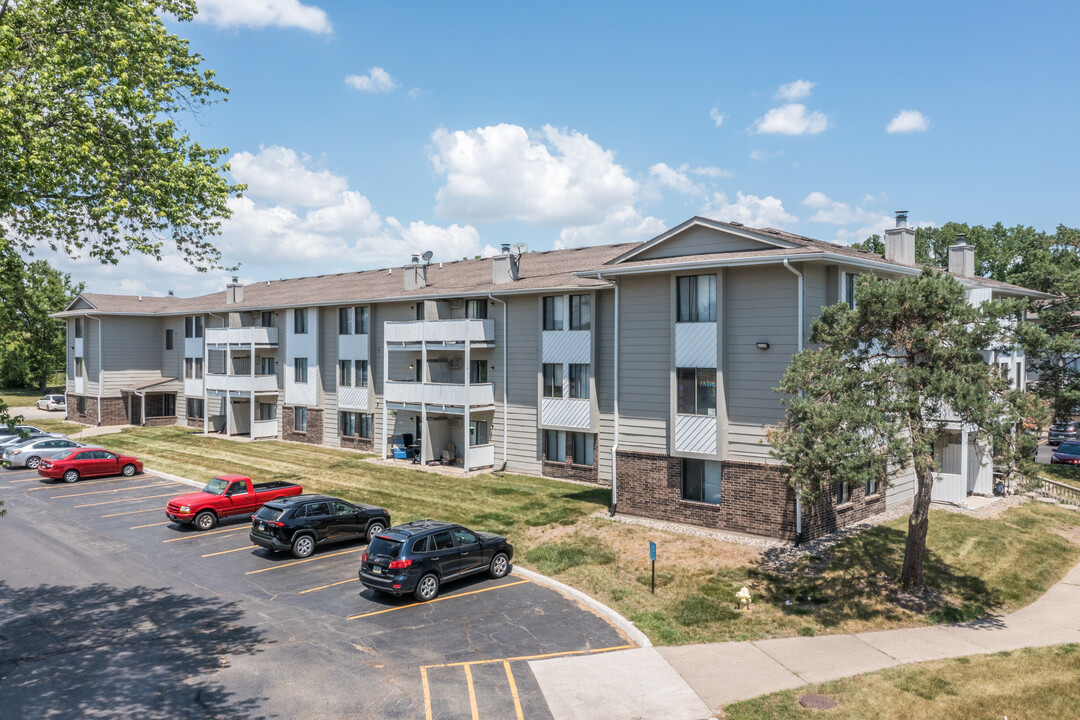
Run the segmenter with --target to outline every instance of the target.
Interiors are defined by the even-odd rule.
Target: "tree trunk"
[[[923,564],[928,526],[928,513],[931,501],[933,482],[932,463],[928,460],[921,462],[915,461],[917,484],[917,489],[910,517],[903,568],[901,578],[901,585],[908,590],[920,590],[924,587],[923,574]]]

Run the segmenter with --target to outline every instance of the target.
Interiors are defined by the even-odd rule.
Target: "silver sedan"
[[[74,448],[85,447],[85,444],[63,438],[47,437],[28,440],[24,442],[4,449],[0,462],[4,467],[23,467],[36,470],[43,458],[53,458],[69,454]]]

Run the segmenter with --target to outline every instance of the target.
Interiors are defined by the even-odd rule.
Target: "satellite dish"
[[[516,243],[512,246],[512,250],[515,254],[520,255],[525,253],[528,251],[528,247],[527,243],[520,242]]]
[[[433,252],[429,250],[430,251],[426,251],[422,254],[422,258],[426,264],[430,261],[433,256]]]

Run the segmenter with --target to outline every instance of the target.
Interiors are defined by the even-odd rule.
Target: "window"
[[[488,364],[486,360],[471,360],[470,382],[475,383],[488,383]]]
[[[299,383],[308,383],[308,358],[294,358],[294,382]]]
[[[274,315],[273,311],[263,311],[261,314],[261,326],[268,328],[274,326]]]
[[[470,319],[487,319],[488,315],[488,304],[486,299],[470,299],[466,301],[466,317]]]
[[[869,497],[875,495],[879,492],[880,488],[880,483],[877,479],[866,480],[865,487],[865,497]]]
[[[412,551],[416,553],[425,553],[429,551],[429,537],[425,536],[414,541]]]
[[[720,462],[683,459],[683,479],[682,496],[684,500],[717,504],[721,503],[721,480],[722,474]]]
[[[852,309],[856,309],[856,285],[857,275],[850,273],[843,273],[843,301]]]
[[[171,417],[175,416],[175,395],[171,394],[164,394],[162,397],[162,404],[161,417]]]
[[[358,418],[357,429],[359,437],[369,439],[373,437],[373,414],[359,414]]]
[[[267,421],[276,420],[276,404],[271,403],[259,402],[259,412],[258,419],[261,421]]]
[[[556,431],[548,430],[544,432],[545,446],[544,456],[546,461],[555,462],[566,462],[566,433],[563,431]]]
[[[340,412],[340,436],[349,437],[356,435],[356,413],[350,412]]]
[[[570,298],[570,330],[589,330],[591,327],[591,297],[588,295],[572,295]]]
[[[187,418],[201,419],[205,417],[203,400],[196,398],[187,398]]]
[[[218,375],[225,374],[225,370],[226,354],[224,350],[210,348],[208,351],[208,373]]]
[[[339,335],[347,335],[352,334],[352,312],[350,308],[339,308],[339,316],[338,320],[339,324]]]
[[[435,551],[454,549],[451,532],[448,530],[437,533],[432,536],[430,548]]]
[[[85,396],[79,396],[77,399],[77,412],[80,414],[85,414],[87,410],[87,402]]]
[[[185,338],[199,338],[203,337],[204,322],[204,318],[200,316],[187,316],[185,319]]]
[[[331,502],[332,511],[335,516],[347,516],[352,515],[357,512],[354,507],[344,502],[337,501],[332,503]]]
[[[354,309],[354,334],[368,334],[369,316],[369,307],[358,307]]]
[[[273,375],[275,371],[275,359],[271,356],[263,356],[259,358],[259,374],[264,375]]]
[[[1015,380],[1015,387],[1018,389],[1023,389],[1024,385],[1024,365],[1022,362],[1018,362],[1015,367],[1015,371],[1016,375]]]
[[[569,364],[569,397],[574,398],[590,398],[590,365],[586,364]]]
[[[470,421],[470,429],[469,442],[470,446],[484,445],[488,443],[488,425],[487,421]]]
[[[203,358],[194,358],[194,379],[202,379],[203,375]]]
[[[570,443],[572,448],[572,462],[577,465],[594,466],[594,449],[595,435],[587,433],[571,433]]]
[[[194,379],[194,358],[185,358],[184,363],[184,377],[187,379]]]
[[[294,431],[300,433],[306,433],[307,427],[307,408],[303,407],[294,407]]]
[[[74,318],[74,338],[83,338],[83,318]]]
[[[368,383],[368,360],[355,360],[355,385],[358,387],[367,387]]]
[[[339,363],[339,387],[347,387],[352,386],[352,360],[341,360]]]
[[[308,330],[308,308],[298,308],[293,311],[294,329],[294,334],[307,334]]]
[[[851,483],[844,481],[837,483],[837,505],[843,505],[851,502]]]
[[[712,368],[678,368],[677,373],[678,394],[677,405],[677,413],[682,414],[705,415],[716,416],[716,370]]]
[[[562,397],[563,372],[563,368],[562,364],[557,364],[545,363],[543,366],[544,384],[543,397]]]
[[[425,306],[424,302],[417,302],[416,307],[416,320],[425,320]]]
[[[372,422],[373,416],[370,414],[351,412],[340,412],[340,435],[344,437],[357,437],[370,439],[372,436]]]
[[[463,528],[455,528],[453,533],[459,548],[471,546],[479,543],[479,537],[470,531]]]
[[[324,502],[314,503],[307,505],[307,511],[306,516],[310,518],[319,517],[325,517],[330,515],[329,503]]]
[[[83,376],[84,372],[84,359],[81,357],[75,357],[75,377],[79,378]]]
[[[174,329],[165,329],[165,350],[174,350]]]
[[[562,296],[550,296],[543,298],[543,330],[550,331],[563,330],[563,300]]]
[[[677,278],[677,322],[716,322],[716,275],[698,275]]]

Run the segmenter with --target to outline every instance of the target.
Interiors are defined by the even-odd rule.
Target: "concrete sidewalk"
[[[728,704],[769,693],[860,674],[909,663],[1040,646],[1080,642],[1080,564],[1037,601],[1011,614],[965,623],[852,634],[642,649],[579,657],[536,661],[529,663],[556,720],[629,720],[645,717],[660,720],[705,720]]]

